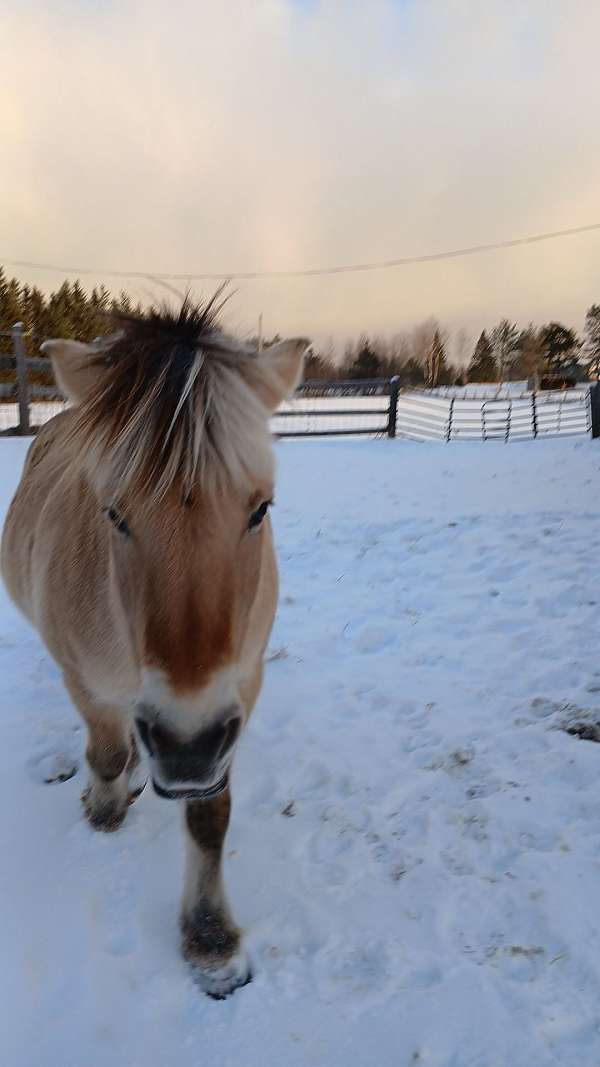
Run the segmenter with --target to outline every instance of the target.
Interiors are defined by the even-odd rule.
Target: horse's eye
[[[251,515],[248,524],[248,530],[251,531],[260,527],[267,513],[272,501],[268,500],[261,503]]]
[[[127,521],[119,515],[119,514],[113,507],[109,507],[105,512],[109,520],[118,532],[122,535],[126,537],[130,535],[130,530]]]

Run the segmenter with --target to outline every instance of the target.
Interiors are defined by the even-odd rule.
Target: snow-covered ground
[[[145,791],[117,835],[95,835],[82,818],[79,803],[85,769],[65,784],[43,785],[47,764],[57,753],[80,759],[84,738],[53,663],[4,598],[0,606],[0,669],[3,682],[0,789],[1,1062],[9,1067],[557,1067],[599,1067],[600,1050],[600,745],[566,734],[564,725],[600,720],[599,608],[600,446],[586,439],[453,446],[381,441],[282,442],[278,445],[279,481],[274,519],[282,574],[281,600],[264,690],[239,754],[234,777],[234,815],[227,848],[226,880],[254,962],[255,981],[222,1003],[198,992],[177,952],[177,920],[182,862],[178,807]],[[25,443],[0,440],[0,488],[5,505],[18,477]]]

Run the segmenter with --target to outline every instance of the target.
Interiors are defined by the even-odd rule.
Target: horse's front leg
[[[222,882],[222,852],[230,814],[230,794],[228,789],[213,799],[187,801],[185,808],[186,860],[185,884],[181,922],[183,955],[193,966],[199,984],[211,997],[222,998],[250,981],[251,975],[246,955],[241,946],[241,933],[231,917]]]
[[[130,805],[140,794],[145,784],[145,777],[128,716],[122,710],[100,703],[92,697],[83,684],[72,673],[65,676],[65,684],[77,708],[88,726],[88,741],[86,751],[88,767],[88,784],[82,795],[85,816],[95,830],[114,831],[121,826]]]

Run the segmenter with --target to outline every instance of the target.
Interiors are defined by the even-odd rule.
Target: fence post
[[[448,423],[446,437],[446,441],[450,442],[452,433],[453,423],[453,417],[455,400],[454,396],[450,401],[449,410]]]
[[[537,418],[536,397],[536,393],[534,390],[532,393],[532,423],[533,435],[535,439],[537,436]]]
[[[505,442],[509,441],[511,425],[512,407],[512,399],[509,399],[508,404],[507,419],[506,423],[505,438]]]
[[[16,365],[17,392],[19,411],[19,433],[26,436],[30,434],[29,400],[29,388],[27,362],[23,334],[23,324],[19,322],[14,325],[11,330],[14,354]]]
[[[393,376],[390,380],[389,404],[387,433],[389,438],[395,438],[396,434],[397,411],[399,388],[399,376]]]
[[[591,426],[592,438],[600,438],[600,383],[597,383],[589,388],[589,397],[591,421]]]

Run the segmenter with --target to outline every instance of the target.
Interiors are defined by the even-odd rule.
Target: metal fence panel
[[[524,439],[542,436],[561,436],[590,433],[591,427],[591,387],[548,393],[532,393],[527,396],[472,397],[433,394],[416,391],[401,394],[398,401],[398,435],[422,440],[447,438],[447,440],[499,440]]]

